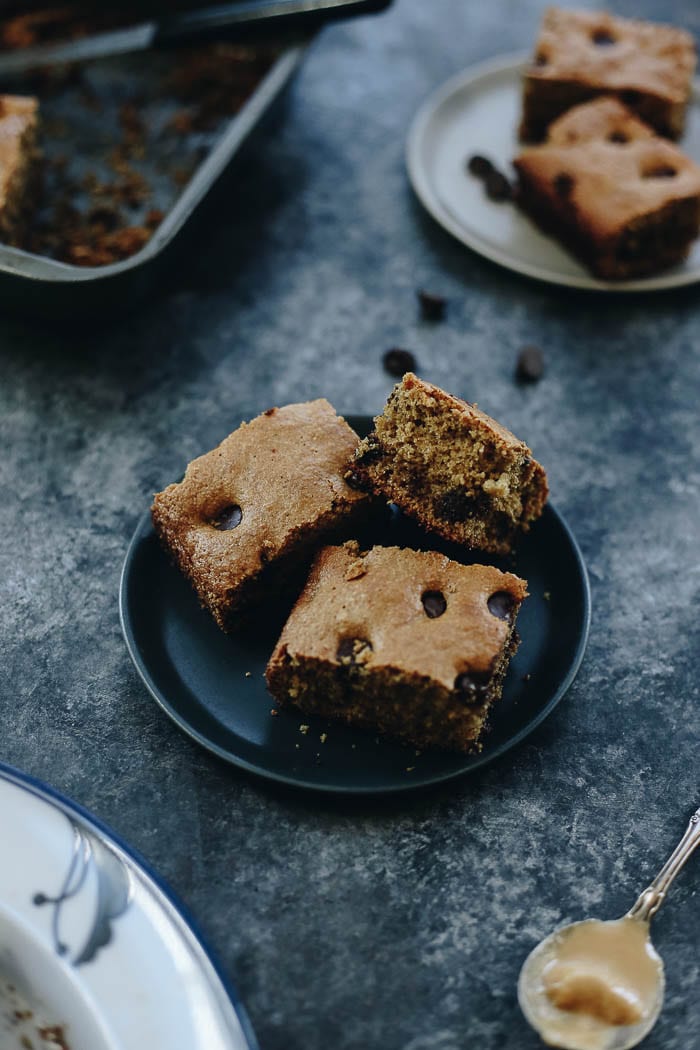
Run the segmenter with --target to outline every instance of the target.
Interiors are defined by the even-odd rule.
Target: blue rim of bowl
[[[126,843],[122,837],[84,807],[36,777],[0,760],[0,778],[23,789],[64,813],[76,817],[94,831],[99,837],[116,846],[129,860],[154,885],[158,897],[162,898],[184,924],[213,970],[236,1015],[249,1050],[261,1050],[246,1010],[212,949],[207,942],[192,914],[165,881],[136,849]]]
[[[349,797],[367,797],[421,791],[469,774],[498,759],[529,737],[549,715],[559,703],[574,681],[583,659],[589,637],[591,617],[591,595],[589,577],[580,547],[568,523],[550,502],[546,508],[553,514],[566,537],[575,558],[581,584],[582,624],[576,651],[566,675],[549,700],[529,723],[495,750],[477,755],[468,767],[437,774],[416,784],[398,784],[387,787],[324,785],[275,772],[235,755],[192,728],[188,721],[182,717],[153,680],[139,652],[127,608],[127,590],[131,566],[137,550],[148,530],[152,527],[150,511],[146,511],[140,518],[127,550],[119,583],[119,615],[121,628],[129,655],[142,682],[155,701],[186,735],[219,758],[236,767],[261,778],[303,791]],[[351,424],[354,417],[347,416]]]

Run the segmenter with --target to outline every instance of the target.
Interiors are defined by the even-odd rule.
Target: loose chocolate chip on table
[[[569,197],[574,187],[574,179],[570,174],[563,172],[556,175],[553,181],[554,188],[557,195],[563,198]]]
[[[470,173],[480,178],[484,178],[494,170],[492,162],[487,158],[480,155],[473,155],[468,159],[467,166]]]
[[[425,591],[422,596],[421,600],[426,614],[429,618],[438,618],[445,612],[447,605],[444,595],[439,591]]]
[[[446,307],[446,299],[439,295],[423,290],[419,290],[417,294],[420,306],[422,319],[432,321],[440,321],[444,319]]]
[[[456,677],[454,685],[455,690],[463,701],[468,704],[474,704],[478,703],[484,699],[486,694],[490,675],[479,672],[464,672]]]
[[[523,382],[535,382],[542,378],[544,371],[544,357],[540,348],[534,345],[529,345],[522,348],[517,359],[515,374],[518,381]]]
[[[593,43],[597,46],[611,46],[617,43],[616,38],[606,29],[601,28],[596,30],[595,30],[592,36]]]
[[[513,195],[513,189],[509,180],[500,171],[494,170],[486,177],[485,185],[487,196],[494,201],[506,201],[512,199]]]
[[[241,523],[242,517],[242,510],[238,505],[232,504],[222,509],[212,523],[215,528],[221,531],[226,531],[234,529]]]
[[[488,598],[487,605],[490,613],[495,617],[502,620],[510,621],[515,603],[514,599],[510,593],[506,591],[497,591]]]
[[[386,371],[391,375],[400,378],[407,372],[416,370],[416,360],[414,355],[409,351],[398,348],[392,348],[385,353],[383,357],[383,364]]]

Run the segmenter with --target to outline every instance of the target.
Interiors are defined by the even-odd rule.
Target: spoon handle
[[[652,883],[644,890],[628,913],[628,917],[648,922],[657,912],[664,900],[667,892],[674,880],[694,851],[700,844],[700,808],[691,817],[685,833],[678,845]]]

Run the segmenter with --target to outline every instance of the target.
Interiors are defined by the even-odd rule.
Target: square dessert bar
[[[485,565],[464,566],[440,554],[393,547],[375,547],[364,553],[352,542],[340,547],[327,547],[318,554],[306,586],[293,609],[265,672],[268,686],[278,705],[294,705],[307,714],[316,714],[380,732],[422,748],[440,748],[465,752],[473,749],[483,729],[490,706],[499,697],[510,658],[518,645],[514,622],[527,591],[525,582],[516,576]]]
[[[152,519],[159,537],[223,631],[235,630],[243,613],[255,602],[297,580],[300,589],[316,548],[323,543],[346,539],[369,510],[370,498],[346,484],[344,475],[359,438],[326,400],[273,408],[233,432],[215,449],[189,463],[184,479],[154,496]]]
[[[614,94],[664,137],[677,138],[682,134],[696,60],[695,43],[690,33],[670,26],[616,17],[603,12],[574,11],[551,8],[545,12],[532,64],[524,76],[523,114],[519,137],[525,141],[541,141],[550,123],[570,108],[602,94]]]
[[[374,419],[374,429],[357,449],[352,468],[359,481],[397,506],[425,528],[459,544],[497,553],[508,553],[519,530],[525,532],[542,511],[548,492],[545,471],[533,458],[529,448],[504,427],[477,408],[408,372],[391,393],[383,413]]]
[[[700,168],[671,143],[658,137],[614,98],[604,98],[576,107],[552,125],[545,145],[527,148],[513,161],[519,177],[517,202],[543,229],[559,239],[599,277],[612,280],[642,276],[676,264],[685,257],[700,228]]]
[[[38,103],[35,98],[18,96],[0,95],[0,241],[17,247],[23,239],[39,188],[39,156],[36,143],[38,118]]]

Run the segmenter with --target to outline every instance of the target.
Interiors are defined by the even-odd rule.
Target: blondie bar
[[[683,261],[700,228],[700,168],[668,140],[662,139],[614,98],[604,98],[576,107],[552,124],[545,145],[526,148],[513,162],[520,178],[516,197],[521,207],[546,231],[556,237],[602,279],[616,280],[648,275]]]
[[[546,474],[527,446],[503,426],[477,408],[408,372],[394,389],[382,414],[374,419],[374,429],[359,446],[351,469],[359,481],[418,521],[425,528],[455,542],[486,551],[506,554],[520,531],[526,531],[542,510],[548,494]]]
[[[613,16],[604,12],[562,10],[552,7],[545,12],[536,45],[534,58],[524,77],[523,113],[519,137],[526,141],[541,141],[550,123],[570,108],[604,94],[614,94],[664,137],[677,138],[682,134],[696,60],[695,42],[688,32],[671,26]]]
[[[305,588],[294,607],[268,665],[266,675],[268,686],[278,705],[294,705],[306,714],[317,714],[403,740],[419,748],[438,748],[466,752],[477,746],[491,706],[500,696],[509,661],[518,644],[514,626],[520,605],[527,593],[525,580],[486,565],[464,566],[440,554],[393,547],[374,547],[364,552],[352,541],[340,547],[328,547],[319,552]]]
[[[154,496],[152,520],[162,542],[223,630],[232,631],[255,602],[297,582],[300,589],[315,551],[321,544],[347,538],[369,511],[371,500],[344,480],[348,462],[360,439],[325,399],[272,409],[234,431],[215,449],[189,463],[184,479]]]

